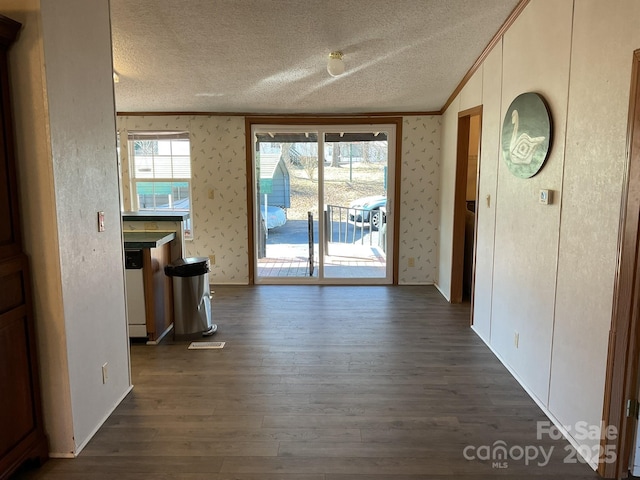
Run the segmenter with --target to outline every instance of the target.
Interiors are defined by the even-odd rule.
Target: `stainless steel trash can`
[[[177,335],[191,334],[200,332],[204,335],[211,335],[217,330],[217,326],[212,323],[211,300],[209,281],[209,259],[205,257],[191,257],[180,259],[165,266],[165,275],[172,277],[174,298],[174,328]]]

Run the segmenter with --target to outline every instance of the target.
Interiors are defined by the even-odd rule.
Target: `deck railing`
[[[325,238],[328,243],[345,243],[365,245],[385,247],[385,238],[386,226],[384,222],[380,231],[374,229],[371,222],[374,211],[358,208],[348,207],[333,205],[327,205],[325,211]],[[375,212],[380,215],[380,212]]]

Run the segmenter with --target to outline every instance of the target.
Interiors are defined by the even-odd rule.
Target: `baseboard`
[[[450,303],[451,301],[449,296],[442,290],[438,284],[439,283],[435,283],[433,284],[435,287],[445,299],[446,301]]]
[[[49,452],[48,454],[49,458],[71,459],[72,459],[76,457],[77,456],[71,453],[63,453],[53,452]]]
[[[163,333],[159,335],[157,339],[153,341],[148,341],[147,340],[146,345],[158,345],[165,336],[174,328],[174,324],[172,322]]]
[[[570,434],[564,426],[548,409],[529,388],[519,376],[507,363],[501,355],[480,335],[472,328],[474,332],[485,344],[519,384],[555,426],[564,437],[576,450],[578,454],[595,472],[598,467],[598,458],[587,458],[582,455],[583,450],[580,445]]]
[[[79,445],[74,453],[71,457],[57,457],[60,458],[70,458],[77,457],[97,432],[101,428],[104,423],[111,415],[118,406],[120,404],[133,388],[131,384],[112,406],[107,413],[83,442]],[[54,456],[51,453],[50,456]]]
[[[480,333],[475,327],[475,324],[473,324],[472,323],[471,328],[478,337],[489,347],[494,354],[495,356],[495,353],[493,349],[491,347],[489,343],[490,340],[483,337]],[[505,363],[501,361],[503,364]]]

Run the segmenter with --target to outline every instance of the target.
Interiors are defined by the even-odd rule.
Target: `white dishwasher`
[[[144,289],[142,250],[140,249],[127,249],[125,252],[125,274],[127,314],[129,330],[129,337],[147,337],[146,315]]]

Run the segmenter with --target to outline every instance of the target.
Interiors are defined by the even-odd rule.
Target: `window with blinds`
[[[129,132],[128,138],[129,150],[129,165],[137,209],[143,211],[181,211],[191,213],[190,196],[191,170],[189,134],[185,132]],[[190,218],[185,224],[185,237],[192,238],[191,223]]]

